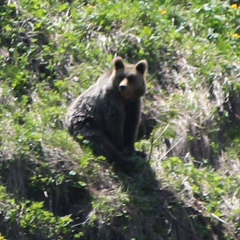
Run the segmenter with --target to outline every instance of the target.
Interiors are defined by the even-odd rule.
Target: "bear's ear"
[[[146,60],[143,60],[139,61],[136,65],[136,70],[143,75],[144,75],[144,74],[146,71],[148,67],[148,64]]]
[[[120,69],[124,69],[125,66],[124,65],[123,59],[120,57],[116,57],[113,61],[116,72],[117,71]]]

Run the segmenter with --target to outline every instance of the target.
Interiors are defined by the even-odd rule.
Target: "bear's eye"
[[[134,82],[136,78],[134,75],[131,75],[127,77],[128,81],[130,82]]]
[[[118,77],[120,81],[121,81],[126,78],[125,74],[119,74]]]

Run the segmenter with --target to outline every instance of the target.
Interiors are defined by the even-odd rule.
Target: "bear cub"
[[[116,57],[113,62],[113,70],[105,72],[97,81],[97,82],[77,98],[70,106],[67,114],[66,123],[69,132],[76,140],[81,142],[79,136],[83,139],[88,140],[92,149],[94,154],[105,156],[107,160],[121,166],[130,166],[132,162],[127,158],[135,153],[143,156],[144,153],[137,152],[134,147],[140,122],[141,106],[141,97],[146,93],[146,73],[148,65],[146,61],[142,60],[135,64],[126,64],[121,57]]]

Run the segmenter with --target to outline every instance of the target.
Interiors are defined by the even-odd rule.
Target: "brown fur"
[[[140,61],[135,65],[125,64],[121,57],[116,57],[113,62],[114,66],[113,70],[105,73],[98,79],[98,81],[82,94],[72,103],[68,111],[66,123],[70,133],[76,140],[79,135],[90,142],[93,150],[95,154],[104,156],[110,161],[120,164],[124,164],[129,163],[128,159],[123,155],[123,151],[131,155],[135,153],[134,145],[139,127],[141,106],[141,97],[146,93],[146,87],[145,78],[147,67],[147,62],[144,60]]]

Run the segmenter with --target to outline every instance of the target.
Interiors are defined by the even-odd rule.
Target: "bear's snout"
[[[123,85],[120,85],[119,88],[120,91],[123,92],[127,90],[127,86]]]
[[[125,92],[127,89],[128,82],[127,79],[123,79],[125,80],[122,80],[119,86],[119,91],[121,92]]]

